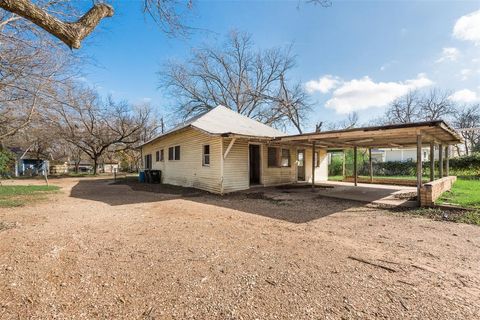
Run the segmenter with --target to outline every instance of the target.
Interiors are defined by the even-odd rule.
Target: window
[[[290,149],[282,149],[281,160],[281,166],[284,167],[290,167]]]
[[[156,162],[159,162],[160,160],[160,151],[156,151],[155,155],[156,153]]]
[[[210,164],[210,145],[204,145],[203,148],[203,152],[202,165],[205,166],[209,166]]]
[[[180,160],[180,146],[175,146],[175,154],[174,159],[176,160]]]
[[[275,147],[268,147],[268,167],[278,167],[279,165],[279,156],[278,151],[279,149]]]
[[[160,152],[160,161],[164,161],[164,149],[161,149]]]
[[[180,160],[180,146],[176,146],[172,147],[169,147],[169,151],[168,160]]]
[[[144,161],[144,169],[147,169],[148,170],[152,169],[152,156],[151,154],[147,154],[146,156],[145,154]]]

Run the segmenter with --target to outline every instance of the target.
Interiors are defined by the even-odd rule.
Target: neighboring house
[[[271,186],[299,182],[312,182],[312,150],[307,145],[275,142],[274,137],[285,136],[285,133],[242,115],[222,106],[219,106],[202,115],[194,118],[170,131],[144,143],[141,147],[144,168],[161,170],[163,183],[197,188],[220,194],[247,189],[254,185]],[[327,152],[325,148],[316,148],[315,182],[324,181],[328,178]]]
[[[119,164],[115,162],[105,162],[103,163],[97,164],[97,172],[100,173],[111,173],[118,172],[119,170]]]
[[[87,160],[83,160],[78,163],[78,164],[74,161],[70,161],[69,164],[69,172],[75,172],[76,166],[77,164],[78,166],[78,173],[89,173],[93,172],[93,166],[91,162]]]
[[[27,151],[14,147],[9,150],[16,155],[14,173],[15,177],[24,176],[30,176],[43,175],[49,172],[49,161],[45,159],[39,159],[33,156]]]
[[[416,162],[417,158],[416,152],[416,148],[382,148],[378,149],[372,149],[372,160],[379,162],[393,162],[397,161],[402,162],[409,161]],[[422,150],[422,161],[430,161],[430,148],[425,146]],[[438,146],[435,146],[434,153],[434,159],[437,161],[439,157]],[[454,148],[450,148],[450,156],[453,156],[456,151]]]

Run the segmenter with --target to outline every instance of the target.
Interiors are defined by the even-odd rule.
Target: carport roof
[[[308,133],[278,137],[274,139],[281,142],[302,142],[307,143],[316,142],[319,147],[335,148],[362,147],[404,147],[417,145],[417,135],[422,135],[422,143],[428,143],[432,142],[442,144],[457,144],[464,141],[459,133],[442,120],[437,121],[432,121],[402,124],[356,128],[350,129]]]

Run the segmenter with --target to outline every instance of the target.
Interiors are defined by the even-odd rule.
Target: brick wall
[[[424,184],[421,189],[420,198],[421,202],[421,206],[433,206],[435,201],[446,191],[450,190],[453,184],[457,178],[456,176],[450,176],[432,181]]]

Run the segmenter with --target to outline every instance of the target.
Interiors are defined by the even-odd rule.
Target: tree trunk
[[[96,4],[83,16],[77,21],[72,23],[61,21],[33,3],[29,0],[0,0],[0,7],[7,11],[14,13],[30,21],[62,41],[71,48],[79,49],[81,45],[81,41],[93,31],[103,18],[113,16],[114,12],[113,8],[107,4],[101,3]]]
[[[97,173],[98,158],[96,156],[93,160],[94,162],[93,171],[93,175],[96,175]]]

